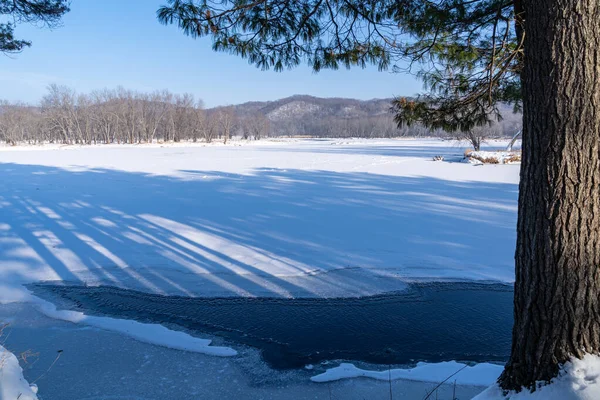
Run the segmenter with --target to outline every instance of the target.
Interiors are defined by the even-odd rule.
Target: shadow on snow
[[[41,279],[56,279],[80,283],[99,283],[160,294],[216,296],[320,297],[333,296],[360,296],[401,287],[401,280],[408,278],[469,278],[481,280],[512,280],[512,258],[515,234],[517,186],[512,184],[449,181],[423,177],[403,177],[358,173],[261,168],[248,175],[193,170],[181,171],[178,177],[153,175],[106,169],[72,169],[4,163],[0,165],[3,189],[0,196],[0,278],[4,281],[30,282]]]

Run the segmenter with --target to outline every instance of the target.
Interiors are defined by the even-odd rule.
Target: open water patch
[[[251,346],[260,349],[264,360],[274,368],[282,369],[295,368],[328,360],[353,360],[379,364],[411,364],[417,361],[436,362],[454,360],[478,362],[506,362],[510,353],[513,305],[513,290],[511,286],[499,284],[455,283],[412,284],[408,290],[398,293],[358,298],[308,298],[293,299],[271,298],[194,298],[178,296],[165,296],[105,286],[96,287],[46,284],[30,285],[35,294],[53,302],[61,308],[83,312],[89,315],[106,316],[181,327],[193,334],[209,333],[233,342]]]

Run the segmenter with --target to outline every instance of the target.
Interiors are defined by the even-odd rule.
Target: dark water
[[[512,287],[500,285],[453,283],[413,285],[407,292],[353,299],[194,298],[156,295],[108,287],[95,287],[40,285],[33,287],[37,295],[57,301],[61,306],[91,314],[138,320],[144,322],[174,324],[194,332],[215,334],[231,341],[246,344],[260,349],[266,362],[276,369],[295,368],[325,360],[341,359],[383,364],[405,364],[421,361],[435,362],[449,360],[474,361],[506,361],[510,351],[512,320]]]

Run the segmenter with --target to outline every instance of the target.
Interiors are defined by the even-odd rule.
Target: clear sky
[[[390,97],[396,95],[413,95],[421,90],[421,83],[409,75],[380,72],[375,68],[314,72],[306,66],[283,72],[262,71],[239,57],[212,51],[209,39],[194,40],[186,36],[175,26],[164,26],[158,23],[155,14],[162,0],[73,0],[70,13],[65,16],[62,27],[51,31],[27,25],[19,25],[16,31],[17,37],[33,41],[33,45],[19,54],[8,57],[0,55],[0,99],[37,103],[50,83],[65,84],[80,92],[119,86],[142,91],[168,89],[175,93],[192,93],[209,107],[255,100],[273,100],[295,94],[306,94],[323,97],[345,97],[365,99]]]

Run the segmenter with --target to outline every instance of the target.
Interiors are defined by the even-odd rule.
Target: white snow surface
[[[351,378],[363,377],[387,381],[401,379],[417,381],[440,383],[451,377],[449,381],[453,383],[455,380],[458,385],[488,386],[495,382],[502,371],[503,366],[494,364],[482,363],[471,366],[453,361],[448,362],[434,363],[418,363],[416,367],[409,369],[396,369],[377,371],[366,370],[359,368],[352,364],[348,363],[343,363],[338,366],[311,378],[313,382],[328,382]]]
[[[518,393],[514,392],[510,392],[505,396],[500,388],[496,384],[490,387],[479,395],[474,398],[474,400],[519,400],[523,399],[532,400],[595,400],[600,399],[600,357],[588,354],[581,359],[574,358],[569,362],[564,365],[558,377],[553,380],[548,384],[541,383],[534,393],[524,390]]]
[[[27,297],[18,284],[54,280],[90,285],[105,284],[155,293],[194,296],[254,296],[303,297],[362,296],[403,289],[410,280],[471,280],[512,282],[517,202],[518,165],[489,165],[477,167],[460,162],[465,145],[447,141],[422,140],[315,140],[265,141],[208,146],[188,144],[169,145],[41,146],[5,147],[0,150],[0,172],[3,178],[0,199],[0,302],[21,301]],[[458,162],[431,162],[436,153]]]
[[[10,352],[2,346],[0,344],[0,400],[13,400],[17,399],[22,400],[37,400],[37,386],[28,384],[23,375],[23,371],[19,364],[18,359]]]
[[[23,284],[47,281],[62,281],[83,285],[109,285],[155,293],[190,296],[349,297],[403,290],[410,281],[467,280],[512,282],[519,166],[507,165],[474,166],[460,162],[466,145],[442,140],[413,140],[270,140],[250,143],[232,142],[229,146],[196,144],[79,146],[29,146],[0,148],[0,304],[19,302],[31,303],[46,316],[128,335],[140,341],[183,350],[220,355],[235,355],[232,349],[209,346],[211,342],[151,324],[89,316],[76,312],[56,310],[55,306],[31,295]],[[421,365],[414,372],[444,370]],[[445,162],[431,162],[433,155],[444,155]],[[482,379],[465,371],[462,379]]]

